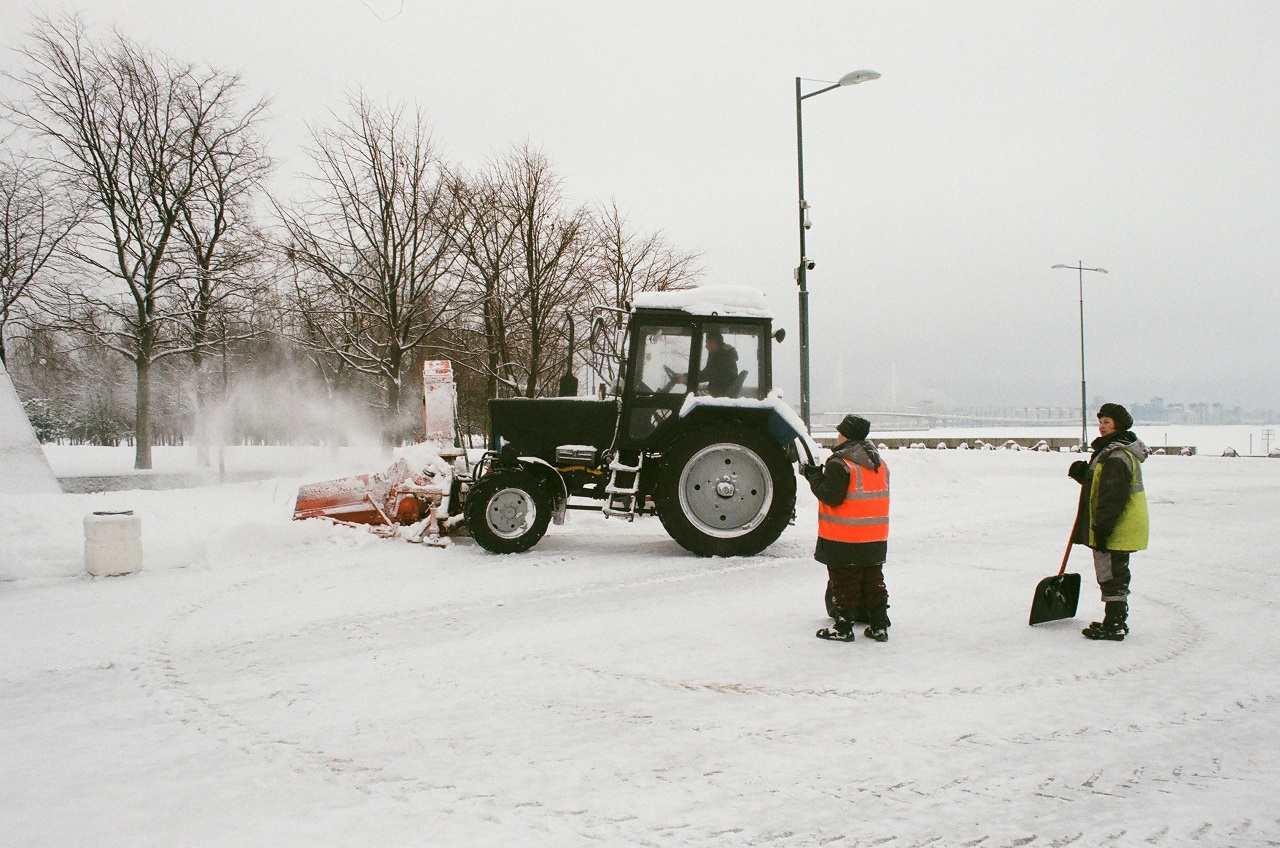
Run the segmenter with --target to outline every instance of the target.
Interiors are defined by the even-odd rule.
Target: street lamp
[[[804,193],[803,139],[802,132],[802,101],[837,88],[874,80],[881,76],[877,71],[859,70],[844,75],[836,82],[807,94],[802,94],[802,78],[797,77],[795,81],[798,177],[800,262],[794,274],[799,288],[799,317],[801,380],[800,392],[801,416],[807,430],[811,428],[808,301],[807,274],[815,265],[806,255],[806,232],[811,226],[808,212],[809,208]]]
[[[1080,315],[1080,341],[1081,375],[1082,432],[1081,448],[1088,446],[1088,415],[1086,395],[1084,338],[1083,285],[1083,272],[1088,271],[1106,274],[1106,269],[1086,267],[1080,261],[1076,265],[1054,264],[1051,269],[1073,269],[1078,271]]]

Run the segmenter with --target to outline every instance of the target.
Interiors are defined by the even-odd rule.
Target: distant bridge
[[[858,414],[872,422],[873,426],[895,425],[893,429],[926,429],[939,426],[997,426],[1020,425],[1054,426],[1075,426],[1081,422],[1077,412],[1071,417],[1060,415],[1043,415],[973,414],[942,412],[859,411]],[[820,412],[813,415],[815,427],[822,426],[834,427],[846,412]],[[1027,407],[1028,413],[1037,413],[1041,410],[1051,410],[1057,408]]]

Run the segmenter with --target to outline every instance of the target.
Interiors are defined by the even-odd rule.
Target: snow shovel
[[[1040,581],[1036,588],[1029,619],[1029,626],[1049,621],[1072,618],[1076,615],[1081,585],[1081,576],[1076,573],[1065,573],[1073,542],[1069,539],[1060,570],[1057,575],[1047,577]]]

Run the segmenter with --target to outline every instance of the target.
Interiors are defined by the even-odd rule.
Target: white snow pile
[[[428,442],[417,443],[417,444],[399,447],[393,451],[392,455],[395,460],[404,460],[409,467],[418,473],[426,473],[448,480],[452,474],[453,466],[439,455],[439,449],[435,444]]]
[[[577,510],[525,555],[491,556],[464,537],[440,550],[321,521],[290,521],[299,476],[172,491],[0,496],[0,844],[19,846],[717,846],[1266,846],[1280,840],[1273,788],[1280,784],[1280,632],[1275,625],[1274,517],[1280,509],[1280,463],[1259,458],[1152,456],[1143,466],[1153,525],[1151,550],[1133,555],[1132,634],[1122,643],[1085,641],[1079,628],[1102,613],[1088,550],[1075,548],[1067,569],[1084,575],[1079,616],[1030,628],[1026,624],[1035,584],[1058,571],[1080,489],[1065,474],[1072,455],[1026,451],[892,450],[892,536],[886,570],[893,625],[888,643],[819,641],[826,571],[812,560],[817,504],[803,484],[794,526],[759,557],[698,559],[676,545],[652,516],[628,523]],[[83,514],[129,508],[142,518],[146,569],[132,576],[91,579],[83,573]]]
[[[643,292],[635,295],[633,306],[637,308],[665,309],[683,311],[694,314],[733,317],[772,317],[762,291],[751,287],[722,285],[724,286],[706,286],[688,289],[658,292]]]
[[[60,487],[40,446],[3,363],[0,363],[0,490],[12,494],[39,494],[62,492]]]

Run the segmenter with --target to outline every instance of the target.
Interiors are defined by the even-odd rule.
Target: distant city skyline
[[[1079,426],[1081,419],[1080,407],[1067,405],[1008,404],[997,405],[936,404],[924,402],[889,408],[849,405],[839,408],[823,408],[815,410],[815,418],[837,417],[850,411],[887,416],[938,418],[953,420],[969,418],[984,421],[1028,422]],[[1191,425],[1240,424],[1265,424],[1280,423],[1280,409],[1252,408],[1213,401],[1167,402],[1162,397],[1155,397],[1146,402],[1134,402],[1111,398],[1099,398],[1087,418],[1091,421],[1096,408],[1107,401],[1123,404],[1138,423]]]
[[[990,381],[955,385],[941,390],[900,378],[897,366],[891,363],[887,372],[863,371],[849,366],[850,357],[842,354],[831,368],[815,369],[813,388],[815,411],[829,411],[857,407],[893,411],[926,406],[949,409],[1028,408],[1074,409],[1078,420],[1080,391],[1078,369],[1072,382],[1057,380],[1052,387],[1038,379],[1010,379],[994,366]],[[1110,384],[1105,374],[1089,371],[1089,406],[1096,408],[1105,402],[1117,402],[1129,407],[1166,406],[1183,410],[1206,407],[1236,410],[1242,415],[1260,412],[1280,413],[1280,402],[1246,402],[1214,392],[1175,391],[1166,393],[1150,392],[1143,394],[1129,394],[1109,388],[1106,392],[1094,389]],[[1266,398],[1267,392],[1255,392],[1256,397]]]

